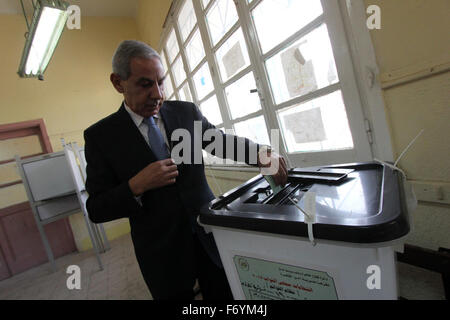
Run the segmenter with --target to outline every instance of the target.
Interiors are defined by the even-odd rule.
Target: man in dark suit
[[[200,207],[215,198],[207,183],[202,158],[199,163],[192,162],[197,158],[194,139],[186,142],[193,148],[186,148],[181,152],[191,152],[182,156],[191,160],[175,164],[169,153],[173,146],[172,133],[176,130],[182,129],[192,137],[201,128],[200,134],[213,129],[218,137],[224,139],[223,150],[216,150],[216,156],[227,157],[226,139],[231,139],[233,148],[233,159],[237,159],[238,144],[243,144],[245,151],[244,161],[249,164],[261,166],[261,161],[253,152],[257,152],[260,147],[249,140],[224,134],[209,123],[193,103],[178,101],[164,101],[164,71],[159,55],[145,43],[130,40],[121,43],[113,58],[113,72],[110,79],[115,89],[124,96],[124,102],[118,111],[92,125],[84,131],[87,166],[87,179],[86,186],[89,196],[86,206],[91,220],[97,224],[125,217],[129,218],[134,249],[143,276],[154,299],[193,299],[193,286],[197,278],[204,300],[233,299],[213,237],[195,222]],[[287,177],[286,165],[283,158],[273,153],[269,159],[279,167],[274,176],[278,184],[285,184]],[[211,142],[202,140],[201,147],[205,148]],[[251,164],[252,157],[258,161]]]

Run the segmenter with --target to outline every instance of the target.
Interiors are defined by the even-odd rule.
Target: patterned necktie
[[[148,133],[149,143],[152,150],[158,160],[163,160],[169,158],[169,154],[162,135],[160,130],[156,124],[153,117],[144,119],[144,121],[148,127]]]

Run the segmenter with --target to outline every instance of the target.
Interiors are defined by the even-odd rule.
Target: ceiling
[[[82,16],[104,16],[127,17],[137,17],[138,0],[68,0],[64,0],[72,5],[77,5],[80,7]],[[20,0],[0,0],[0,14],[22,14],[22,9]],[[31,0],[22,0],[28,17],[33,12],[32,7]]]

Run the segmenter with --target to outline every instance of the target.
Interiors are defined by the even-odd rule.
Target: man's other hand
[[[173,159],[166,159],[158,161],[152,163],[140,171],[139,173],[129,180],[129,185],[131,190],[135,196],[139,196],[148,190],[154,189],[175,183],[178,172],[177,167]]]
[[[277,185],[283,186],[287,183],[288,175],[288,171],[286,163],[284,157],[273,151],[269,149],[262,149],[258,154],[258,166],[260,169],[262,175],[268,175],[272,176],[274,180]]]

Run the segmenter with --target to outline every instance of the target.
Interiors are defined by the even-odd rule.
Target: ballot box
[[[240,186],[226,193],[202,208],[198,222],[213,233],[227,277],[235,299],[246,300],[278,299],[283,300],[326,299],[398,299],[396,260],[395,250],[401,250],[405,237],[411,231],[401,176],[398,172],[383,164],[371,162],[320,167],[289,169],[288,183],[276,195],[263,176],[259,175]],[[306,223],[306,215],[300,210],[305,208],[305,199],[311,194],[315,195],[315,223]]]

